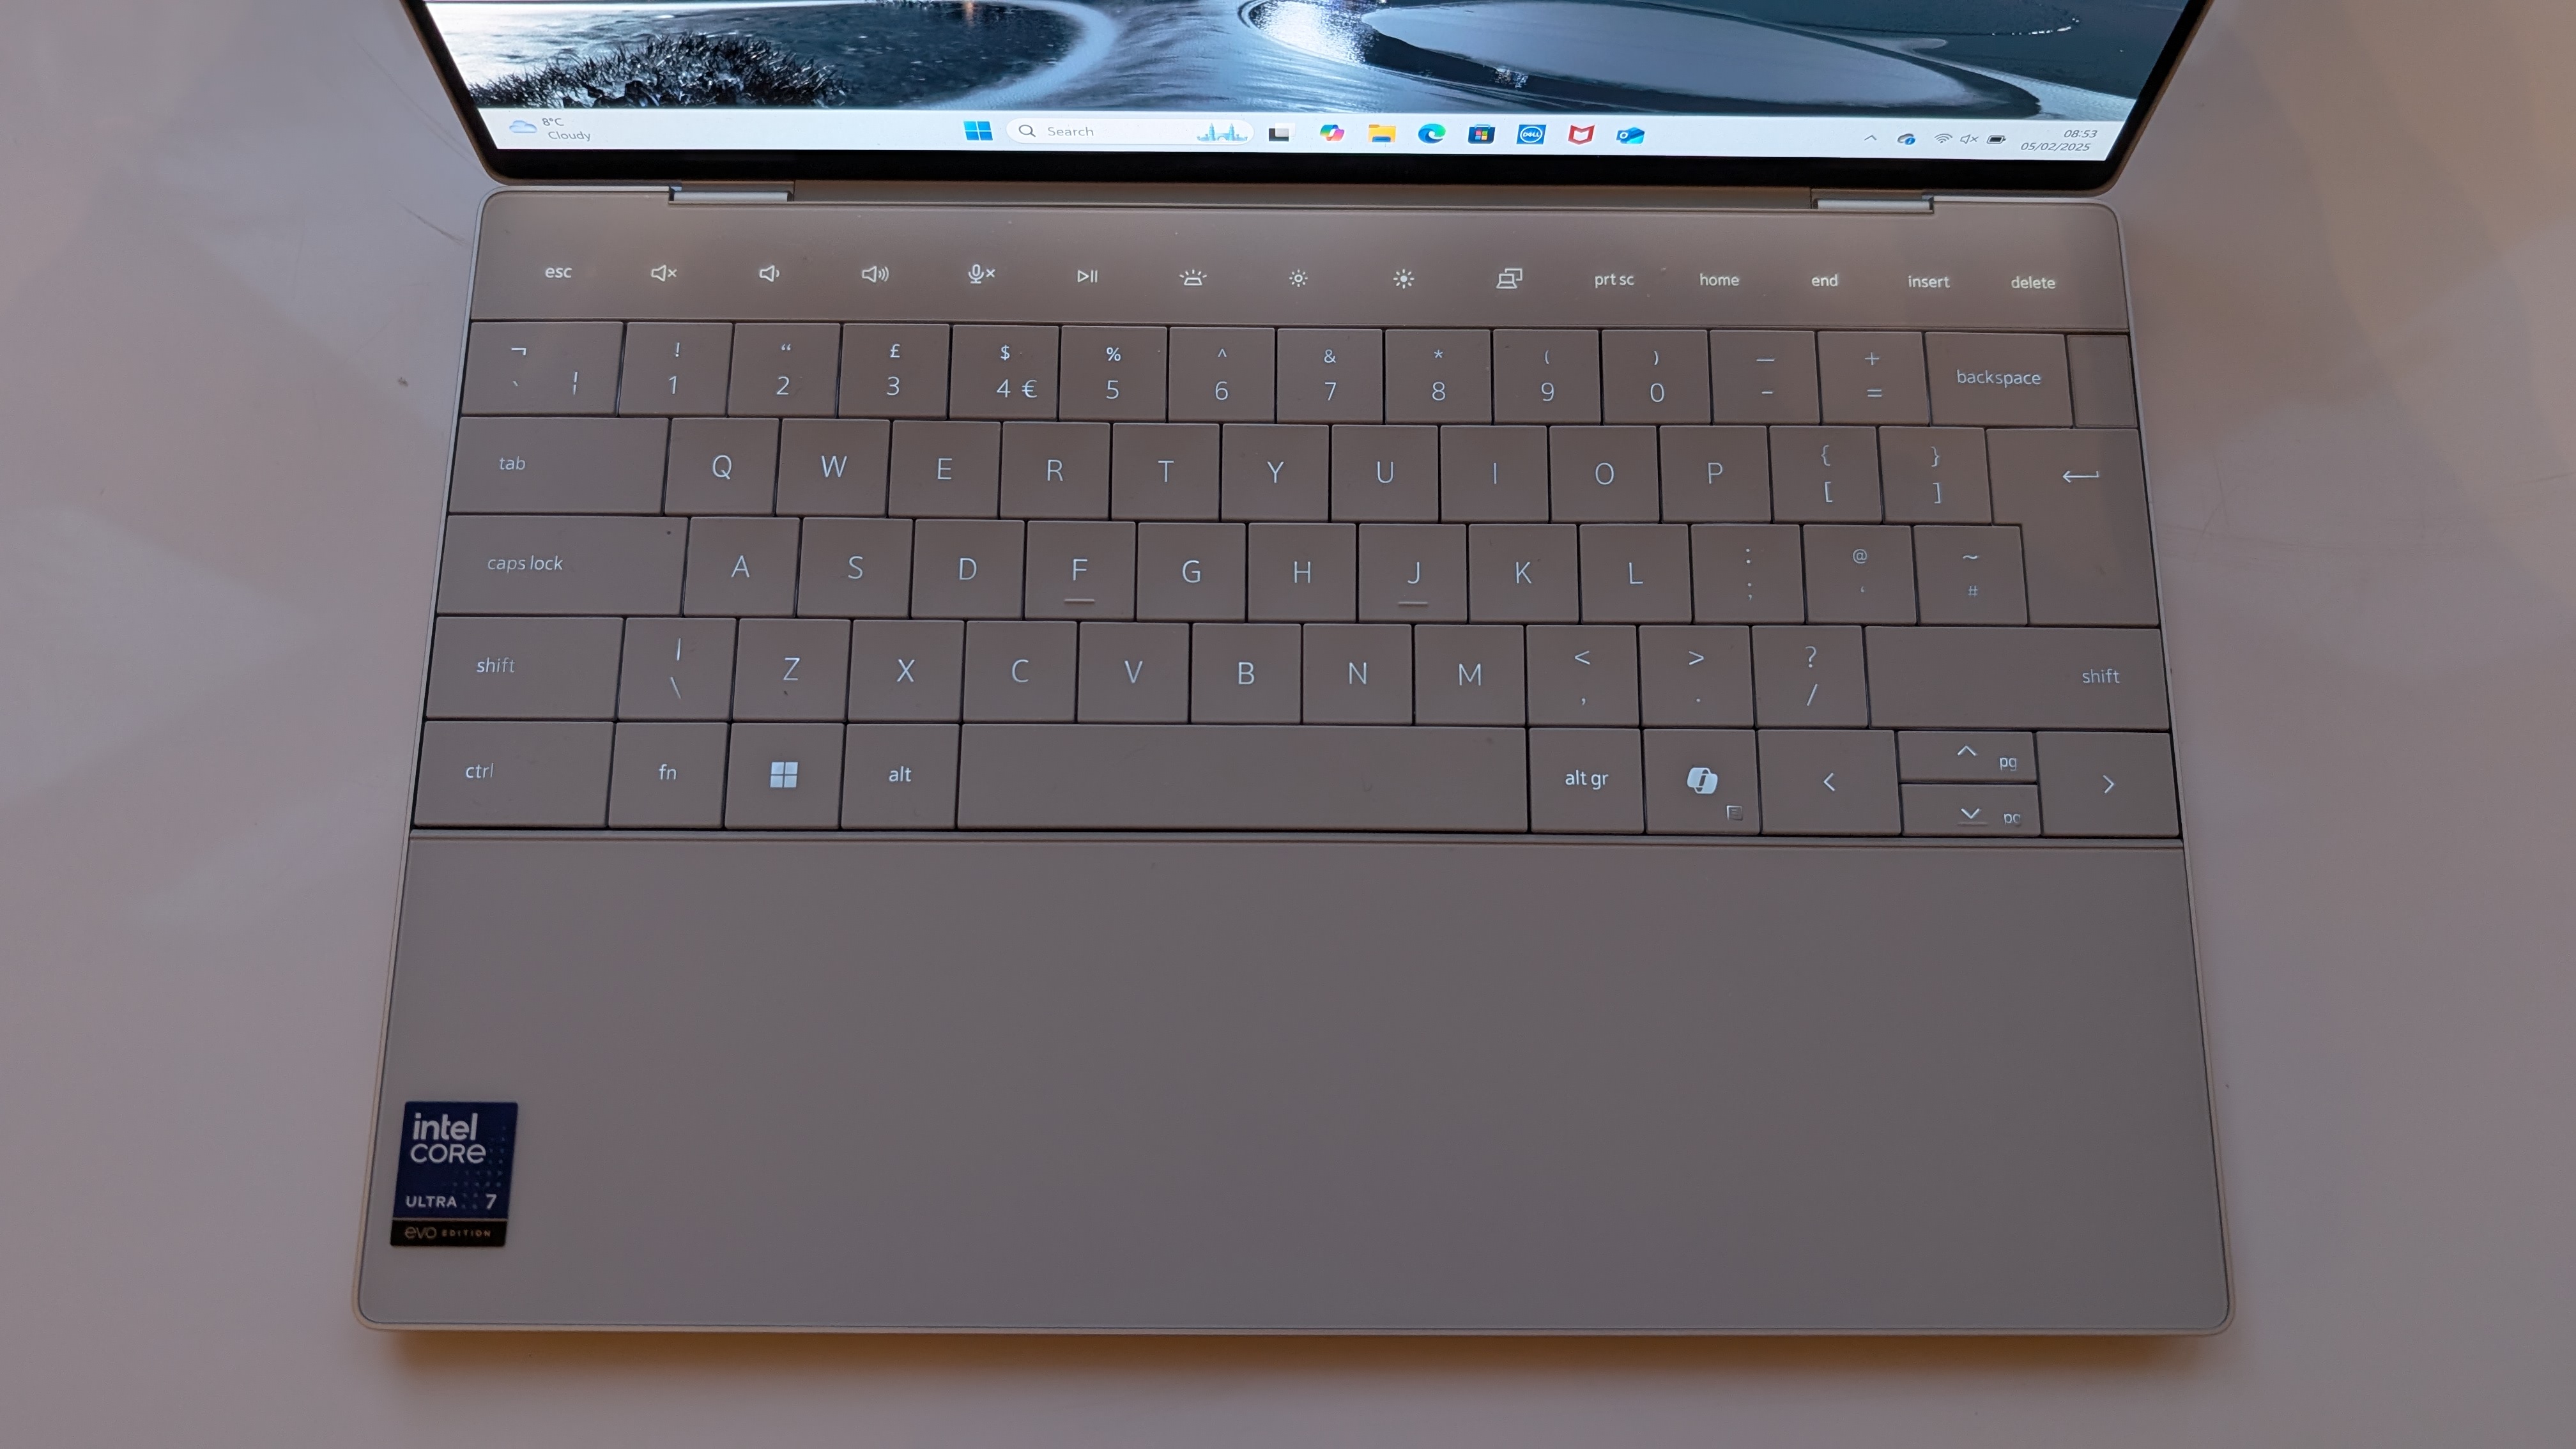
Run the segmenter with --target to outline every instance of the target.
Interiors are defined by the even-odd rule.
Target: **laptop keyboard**
[[[1993,838],[2177,835],[2165,679],[2127,337],[2064,332],[480,320],[470,330],[415,809],[417,826],[603,830],[1255,830]]]

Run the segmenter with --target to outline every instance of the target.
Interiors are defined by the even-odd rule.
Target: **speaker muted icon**
[[[1705,766],[1695,766],[1688,771],[1685,782],[1688,788],[1696,794],[1704,796],[1712,794],[1720,787],[1720,775],[1715,771]]]

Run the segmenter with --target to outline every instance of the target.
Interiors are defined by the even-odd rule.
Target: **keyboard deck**
[[[780,282],[753,243],[730,262],[623,260],[618,312],[479,306],[469,334],[414,813],[418,827],[614,830],[1262,830],[1880,837],[2172,837],[2179,833],[2156,591],[2127,335],[2015,311],[2046,276],[1996,274],[1992,307],[1836,304],[1835,326],[1695,326],[1688,306],[1639,317],[1632,273],[1592,271],[1593,326],[1577,278],[1550,291],[1545,325],[1510,325],[1546,279],[1498,262],[1445,282],[1443,325],[1310,325],[1310,310],[1233,296],[1222,324],[1100,320],[1075,257],[1012,311],[941,303],[1003,276],[961,244],[869,270],[854,254],[828,294],[713,318],[709,294],[665,310],[653,288],[722,264],[731,290]],[[1779,244],[1783,318],[1846,278]],[[1889,262],[1912,292],[1949,291],[1974,277],[1914,250]],[[1415,273],[1395,254],[1380,264],[1391,322],[1421,313]],[[1740,309],[1746,273],[1697,271],[1698,289]],[[1208,276],[1139,258],[1187,303]],[[1306,290],[1309,274],[1282,260],[1276,285]],[[1656,270],[1668,292],[1694,269]]]

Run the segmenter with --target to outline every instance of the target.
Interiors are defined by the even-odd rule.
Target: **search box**
[[[1259,130],[1242,120],[1144,117],[1029,116],[1010,120],[1004,134],[1014,143],[1034,145],[1173,147],[1177,146],[1251,144]]]

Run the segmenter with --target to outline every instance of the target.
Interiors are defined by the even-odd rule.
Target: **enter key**
[[[2137,431],[2116,429],[1996,429],[1987,435],[1995,523],[2021,525],[2029,622],[2034,625],[2157,625],[2159,619],[2142,457]]]

